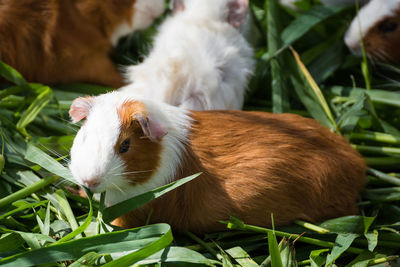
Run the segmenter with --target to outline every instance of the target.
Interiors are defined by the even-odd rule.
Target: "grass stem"
[[[65,195],[63,190],[59,189],[56,191],[56,195],[59,202],[64,212],[64,214],[68,221],[73,231],[76,230],[79,226],[78,222],[77,222],[73,212],[66,196]],[[79,234],[79,235],[76,236],[79,238],[83,237]]]
[[[360,152],[375,153],[381,154],[392,155],[400,156],[400,148],[388,147],[369,146],[365,145],[351,145]]]
[[[301,242],[309,244],[323,247],[332,248],[336,244],[333,242],[326,241],[315,239],[316,238],[305,237],[298,234],[294,234],[278,231],[277,230],[273,231],[273,230],[257,226],[247,225],[242,222],[238,222],[238,219],[232,219],[227,223],[227,227],[230,229],[242,230],[263,233],[267,234],[274,232],[276,236],[290,238],[295,239],[299,242]],[[356,254],[360,254],[365,251],[359,248],[349,247],[347,250],[348,252]]]
[[[383,258],[374,259],[369,262],[368,261],[368,266],[370,266],[383,263],[395,260],[399,258],[399,256],[395,255],[396,256],[381,257]]]
[[[305,228],[316,232],[320,234],[325,234],[330,232],[329,230],[318,226],[310,223],[299,220],[295,220],[294,223],[301,226]]]
[[[385,182],[395,185],[400,186],[400,179],[384,173],[379,171],[372,168],[368,168],[368,173]]]
[[[394,167],[392,166],[400,166],[400,158],[398,157],[366,157],[364,158],[367,164],[367,165],[375,167],[392,168]]]
[[[350,135],[350,139],[353,140],[357,140],[374,141],[383,143],[394,144],[400,145],[400,137],[384,133],[376,132],[366,132],[364,133],[351,133]]]
[[[185,234],[198,243],[202,246],[210,253],[216,258],[219,259],[217,251],[213,249],[210,245],[205,242],[192,233],[187,231],[186,230]]]
[[[31,185],[21,189],[16,192],[1,199],[0,200],[0,208],[20,199],[22,199],[39,190],[58,180],[58,176],[53,176],[45,178],[44,178],[32,184]]]

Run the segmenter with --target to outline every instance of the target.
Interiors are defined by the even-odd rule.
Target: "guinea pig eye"
[[[394,32],[398,27],[398,23],[394,21],[386,20],[382,22],[378,25],[379,32],[380,31],[382,33],[387,33]]]
[[[125,153],[129,150],[130,146],[130,139],[128,138],[126,139],[120,144],[119,149],[119,153],[121,154]]]

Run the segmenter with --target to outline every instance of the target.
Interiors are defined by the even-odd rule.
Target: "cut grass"
[[[368,183],[359,203],[361,215],[338,218],[315,224],[299,221],[290,226],[274,230],[245,224],[238,219],[231,219],[226,232],[197,236],[192,233],[172,236],[170,227],[164,224],[152,225],[122,231],[110,227],[109,221],[128,210],[132,203],[137,207],[195,177],[190,177],[177,183],[163,187],[121,204],[121,208],[105,208],[89,199],[84,199],[61,190],[64,186],[73,185],[74,181],[65,165],[76,128],[68,122],[68,109],[72,100],[81,95],[97,95],[111,90],[100,86],[76,84],[51,86],[29,83],[15,70],[0,61],[0,75],[8,81],[0,92],[0,199],[0,264],[12,266],[26,266],[39,264],[83,266],[105,264],[118,266],[141,265],[159,266],[159,264],[177,266],[205,265],[214,266],[321,266],[333,264],[344,266],[368,266],[397,260],[400,249],[400,108],[399,82],[385,81],[378,77],[390,76],[391,72],[378,73],[386,70],[372,68],[367,71],[368,61],[353,57],[343,46],[343,35],[356,8],[340,7],[326,8],[305,0],[300,3],[303,11],[288,10],[279,6],[275,0],[256,0],[250,3],[260,37],[253,42],[258,62],[256,73],[250,85],[246,109],[272,110],[276,112],[293,112],[312,117],[348,138],[364,156],[369,166]],[[130,57],[129,47],[146,47],[154,28],[125,39],[113,55],[128,62],[134,62],[138,59]],[[378,84],[391,84],[383,90]],[[398,70],[394,65],[385,69]],[[293,46],[292,54],[288,47]]]

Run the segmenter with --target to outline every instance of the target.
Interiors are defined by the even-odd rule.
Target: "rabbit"
[[[0,0],[0,59],[18,70],[29,81],[51,84],[81,82],[94,83],[119,88],[125,84],[123,78],[109,57],[109,53],[120,37],[133,31],[145,28],[158,16],[164,11],[164,0],[124,0],[120,1],[82,0],[50,0],[46,1],[32,0],[20,0],[16,1]]]
[[[372,60],[396,63],[400,63],[400,52],[398,48],[400,44],[400,0],[371,0],[368,4],[361,8],[358,14],[353,20],[345,35],[344,41],[351,52],[357,55],[362,55],[361,37],[364,43],[366,53]]]
[[[313,120],[293,114],[276,114],[235,110],[191,111],[165,103],[131,95],[120,91],[115,91],[95,97],[82,97],[74,100],[69,112],[73,122],[85,120],[73,143],[69,168],[77,181],[95,193],[106,192],[105,203],[109,206],[190,175],[201,172],[200,176],[142,207],[116,219],[112,224],[125,228],[144,226],[151,210],[150,223],[167,222],[177,231],[192,231],[198,233],[220,231],[225,227],[217,221],[229,219],[229,215],[238,216],[248,224],[271,227],[270,213],[274,214],[275,226],[286,225],[296,219],[318,222],[326,219],[358,213],[357,203],[358,195],[365,182],[366,164],[357,151],[350,146],[344,138],[330,131]]]
[[[253,52],[251,48],[237,28],[241,26],[246,17],[248,6],[248,0],[174,0],[174,14],[165,20],[158,30],[151,52],[142,63],[128,67],[126,71],[126,78],[129,84],[119,89],[133,95],[139,95],[176,106],[193,110],[216,109],[241,109],[243,104],[248,81],[254,67]]]

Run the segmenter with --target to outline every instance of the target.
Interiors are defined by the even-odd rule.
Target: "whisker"
[[[116,170],[121,168],[122,166],[123,168],[124,163],[120,163],[120,164],[113,167],[108,171],[111,173]]]
[[[42,147],[47,151],[51,153],[51,154],[55,156],[65,163],[68,164],[70,163],[70,161],[67,157],[67,155],[62,155],[55,150],[47,147],[48,146],[46,146],[42,144],[38,144]]]
[[[112,182],[111,184],[116,188],[122,193],[124,193],[124,191],[118,186],[116,184]]]
[[[137,171],[125,172],[120,173],[124,175],[131,174],[138,174],[151,172],[154,170],[146,170],[142,171]]]

